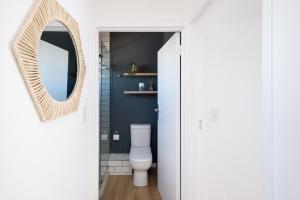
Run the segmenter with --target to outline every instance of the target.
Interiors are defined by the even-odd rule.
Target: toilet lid
[[[152,155],[150,147],[145,148],[137,147],[133,147],[135,148],[131,148],[130,151],[129,160],[135,162],[145,162],[152,161]]]

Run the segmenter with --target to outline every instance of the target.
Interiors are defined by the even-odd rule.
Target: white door
[[[158,159],[157,163],[158,171],[158,188],[163,200],[180,200],[180,33],[175,33],[173,37],[159,50],[158,55],[158,103],[159,107],[158,128]]]

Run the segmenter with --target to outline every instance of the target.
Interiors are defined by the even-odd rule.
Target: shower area
[[[101,75],[100,82],[100,89],[101,87],[100,94],[100,126],[100,162],[99,160],[100,166],[100,178],[99,183],[101,189],[103,193],[103,188],[108,175],[108,166],[110,146],[110,95],[111,91],[110,84],[111,75],[110,66],[110,35],[107,31],[106,33],[100,33],[99,38],[100,38],[99,49],[100,50],[99,55],[100,59],[99,70],[99,74]]]
[[[119,129],[115,128],[113,129],[112,113],[113,107],[112,108],[113,86],[113,80],[120,79],[119,73],[114,70],[111,58],[112,58],[111,47],[111,33],[107,32],[101,32],[99,36],[100,41],[99,44],[99,55],[100,59],[99,68],[99,74],[101,75],[99,83],[100,85],[100,91],[99,95],[100,103],[99,111],[100,117],[100,169],[99,167],[100,178],[99,182],[100,188],[100,195],[102,194],[108,177],[108,175],[132,175],[132,169],[129,162],[129,151],[126,151],[128,153],[124,153],[125,151],[112,151],[112,146],[120,144],[120,136]],[[118,138],[114,138],[114,136],[118,135]],[[122,101],[120,97],[118,100]]]

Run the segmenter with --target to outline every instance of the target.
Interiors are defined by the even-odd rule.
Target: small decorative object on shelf
[[[145,87],[145,84],[143,83],[139,83],[139,91],[143,91]]]
[[[124,94],[127,95],[157,95],[157,91],[124,91]]]
[[[131,63],[129,66],[129,74],[133,75],[133,74],[137,73],[138,68],[136,64],[135,63]]]
[[[153,91],[154,90],[153,86],[154,80],[152,77],[150,80],[149,78],[149,91]]]

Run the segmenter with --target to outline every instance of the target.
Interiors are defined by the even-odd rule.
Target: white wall
[[[217,0],[212,2],[205,12],[199,14],[200,18],[192,24],[188,26],[184,37],[187,44],[184,60],[187,71],[183,70],[184,89],[183,94],[184,109],[189,111],[184,111],[186,127],[184,128],[190,136],[183,141],[183,145],[189,145],[185,151],[190,156],[184,159],[183,168],[188,172],[184,172],[184,179],[191,184],[182,187],[186,195],[185,199],[204,200],[265,200],[267,196],[265,138],[262,121],[262,2],[258,0]],[[202,129],[200,132],[198,120],[202,120]]]
[[[299,39],[300,31],[300,2],[297,0],[284,0],[286,1],[273,0],[272,20],[273,28],[272,54],[273,72],[273,107],[272,111],[273,115],[273,151],[274,155],[273,164],[274,168],[273,189],[274,200],[296,200],[300,199],[300,175],[299,171],[300,167],[300,147],[299,143],[300,139],[300,79],[300,37]]]
[[[97,199],[97,137],[97,88],[97,71],[95,63],[96,51],[92,40],[93,36],[91,5],[92,1],[82,0],[59,0],[65,9],[77,20],[79,24],[83,48],[87,66],[87,73],[79,108],[77,112],[45,124],[41,122],[24,83],[23,79],[14,59],[11,49],[11,44],[16,34],[21,27],[36,0],[25,1],[11,0],[1,2],[0,11],[0,19],[1,31],[0,44],[1,48],[0,87],[1,94],[0,105],[0,200],[78,200]]]
[[[96,27],[137,27],[135,26],[143,27],[173,26],[185,26],[188,21],[205,0],[150,0],[126,0],[128,1],[112,0],[108,1],[104,0],[97,0],[95,8],[96,18]]]

